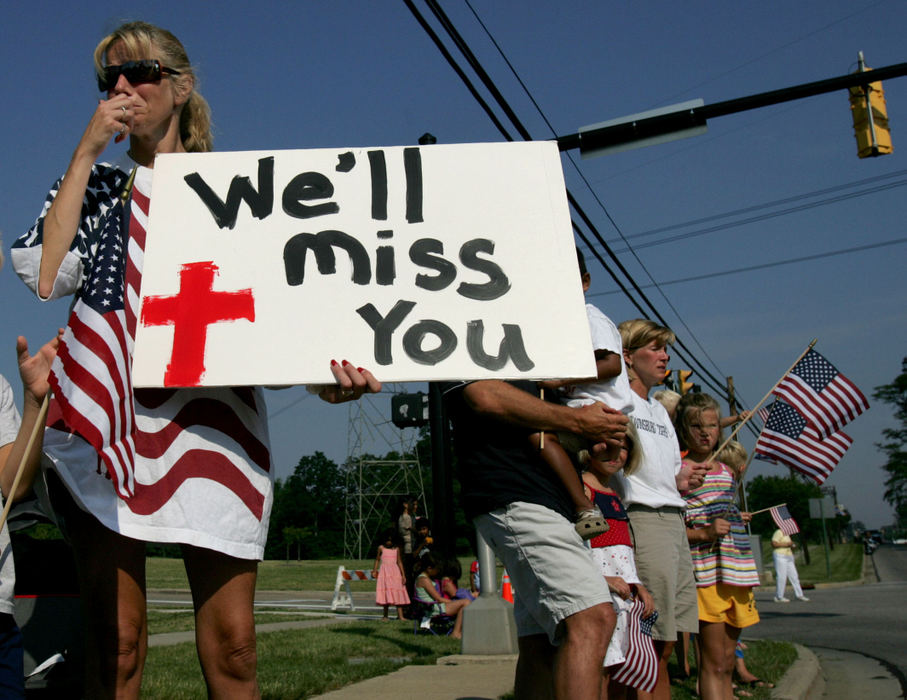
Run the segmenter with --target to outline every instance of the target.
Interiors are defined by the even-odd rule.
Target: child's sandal
[[[609,531],[609,525],[598,507],[592,509],[586,510],[578,514],[575,524],[575,529],[582,539],[587,540]]]

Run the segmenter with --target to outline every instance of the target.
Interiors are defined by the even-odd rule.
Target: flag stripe
[[[141,431],[139,440],[143,448],[142,456],[151,459],[159,459],[182,433],[182,426],[188,423],[209,428],[227,435],[241,447],[255,464],[265,472],[269,471],[270,459],[268,449],[245,425],[231,408],[219,400],[208,398],[199,398],[190,401],[181,406],[171,421],[163,428],[155,433]]]

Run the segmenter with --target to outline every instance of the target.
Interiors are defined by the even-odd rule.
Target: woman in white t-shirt
[[[671,330],[643,318],[622,322],[619,327],[633,402],[633,410],[630,416],[638,433],[642,456],[640,468],[628,478],[616,474],[615,486],[627,510],[632,528],[637,567],[640,578],[653,596],[659,616],[652,633],[659,662],[659,675],[653,697],[668,699],[670,694],[667,664],[679,632],[695,633],[698,629],[698,610],[692,563],[683,516],[685,504],[679,490],[697,486],[703,476],[682,473],[679,448],[673,425],[664,408],[656,400],[647,398],[651,389],[663,381],[669,358],[667,348],[676,338]]]

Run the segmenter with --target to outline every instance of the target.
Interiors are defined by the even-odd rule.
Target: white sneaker
[[[797,598],[798,601],[803,602],[808,602],[811,600],[807,597],[805,596],[801,596]]]
[[[773,599],[775,603],[789,603],[791,600],[785,597],[778,598],[780,597],[774,597],[774,599]]]

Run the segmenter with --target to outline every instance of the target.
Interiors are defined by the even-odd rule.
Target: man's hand
[[[577,423],[576,432],[591,441],[594,445],[591,453],[595,458],[607,460],[616,458],[615,451],[619,452],[620,448],[625,444],[628,420],[626,416],[602,403],[598,402],[572,409]]]
[[[644,605],[644,609],[642,613],[642,619],[649,618],[656,609],[654,600],[646,588],[640,583],[634,585],[636,595]]]
[[[677,474],[675,478],[678,490],[682,492],[695,489],[702,485],[705,476],[712,467],[712,463],[696,464],[685,463]]]

